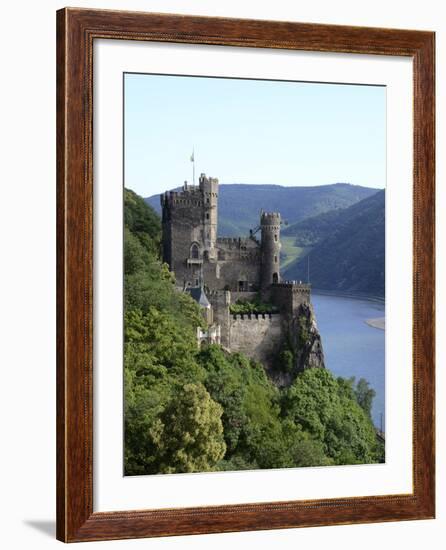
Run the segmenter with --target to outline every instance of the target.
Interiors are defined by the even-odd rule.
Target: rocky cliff
[[[286,386],[290,385],[299,373],[309,368],[325,368],[325,364],[321,338],[317,325],[313,308],[310,303],[302,303],[298,308],[292,317],[284,320],[284,330],[286,337],[283,347],[276,359],[274,367],[269,373],[274,382],[280,387]]]

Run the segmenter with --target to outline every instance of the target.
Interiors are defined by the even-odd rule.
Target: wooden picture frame
[[[57,539],[67,542],[223,532],[433,518],[435,506],[434,443],[434,46],[435,36],[432,32],[203,17],[66,8],[57,12]],[[123,510],[119,512],[93,512],[93,211],[93,102],[93,42],[97,38],[298,50],[405,56],[413,60],[414,134],[413,173],[413,493],[407,494],[217,506],[175,509]]]

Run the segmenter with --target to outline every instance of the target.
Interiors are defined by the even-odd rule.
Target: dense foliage
[[[361,293],[369,295],[384,296],[385,292],[385,192],[382,190],[350,207],[319,215],[288,227],[284,232],[287,236],[296,236],[295,246],[314,247],[306,249],[310,255],[311,272],[310,277],[313,287],[319,289]],[[307,280],[308,270],[308,258],[304,255],[286,267],[284,275],[286,278]]]
[[[247,300],[239,299],[234,303],[230,304],[230,313],[235,314],[257,314],[276,313],[278,310],[278,308],[272,304],[261,301],[259,294],[253,300]]]
[[[199,349],[196,342],[196,328],[204,323],[197,305],[188,295],[176,291],[169,271],[159,260],[160,237],[160,223],[156,214],[138,195],[125,190],[125,239],[124,243],[125,279],[125,337],[124,368],[125,396],[125,471],[127,475],[308,466],[376,462],[382,459],[382,449],[377,443],[369,412],[374,393],[363,380],[355,387],[353,380],[337,379],[326,369],[311,369],[299,374],[292,385],[280,391],[267,376],[263,367],[240,354],[230,354],[215,345]]]

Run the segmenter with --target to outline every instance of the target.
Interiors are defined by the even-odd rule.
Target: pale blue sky
[[[182,185],[185,180],[192,181],[191,151],[195,149],[196,179],[201,172],[219,179],[220,183],[235,183],[278,184],[286,186],[311,186],[342,182],[379,188],[384,188],[386,169],[385,145],[386,87],[313,83],[135,74],[126,74],[124,78],[125,148],[125,185],[143,196],[149,196]]]

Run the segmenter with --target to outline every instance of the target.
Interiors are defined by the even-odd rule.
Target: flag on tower
[[[190,160],[193,164],[193,175],[192,182],[193,180],[193,185],[195,185],[195,162],[194,153],[194,149],[193,147],[192,153],[190,157]]]

